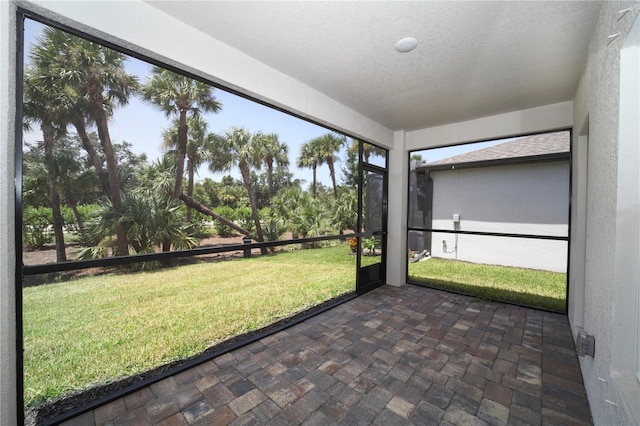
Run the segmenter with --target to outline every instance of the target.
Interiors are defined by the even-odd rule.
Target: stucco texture
[[[596,337],[596,353],[594,358],[584,357],[580,359],[595,424],[634,424],[624,395],[620,392],[613,367],[618,355],[611,350],[618,346],[614,318],[616,308],[616,262],[625,254],[616,252],[617,193],[619,161],[626,161],[618,156],[620,48],[637,16],[640,5],[635,2],[604,2],[590,46],[587,66],[574,100],[574,112],[577,126],[588,122],[589,150],[587,185],[586,224],[576,224],[577,229],[584,227],[586,234],[585,258],[578,261],[584,269],[584,282],[570,281],[570,297],[584,290],[584,304],[572,310],[570,320],[576,333],[577,310],[584,313],[583,327],[586,331]],[[628,395],[637,403],[637,382],[635,395]],[[631,8],[627,13],[619,14],[625,8]],[[637,259],[627,259],[623,262],[637,262]],[[612,40],[608,37],[617,33],[617,37]]]

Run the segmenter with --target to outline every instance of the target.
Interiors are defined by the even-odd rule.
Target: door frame
[[[361,162],[359,169],[358,202],[358,245],[357,256],[356,293],[361,294],[367,292],[385,284],[386,278],[387,243],[388,223],[388,169]],[[363,232],[363,214],[366,207],[363,198],[365,191],[365,179],[368,172],[375,173],[382,176],[382,229],[371,232],[373,236],[380,237],[381,253],[380,262],[372,265],[362,267],[362,238],[369,236],[369,233]]]

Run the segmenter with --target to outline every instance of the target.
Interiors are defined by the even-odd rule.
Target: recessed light
[[[407,38],[400,39],[395,45],[395,49],[399,52],[404,53],[409,52],[413,50],[417,47],[417,41],[415,38],[411,37],[405,37]]]

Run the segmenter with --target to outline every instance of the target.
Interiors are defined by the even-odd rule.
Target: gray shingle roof
[[[531,157],[550,154],[568,153],[570,149],[570,133],[566,131],[561,132],[540,134],[521,138],[501,144],[439,160],[421,165],[420,168],[427,168],[433,166],[451,165],[465,163],[485,162],[489,161]]]

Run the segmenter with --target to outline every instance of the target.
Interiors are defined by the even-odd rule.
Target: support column
[[[400,286],[406,283],[407,257],[406,227],[407,217],[408,171],[408,153],[406,149],[406,132],[397,130],[394,134],[394,148],[390,150],[389,161],[388,229],[387,250],[387,285]]]

